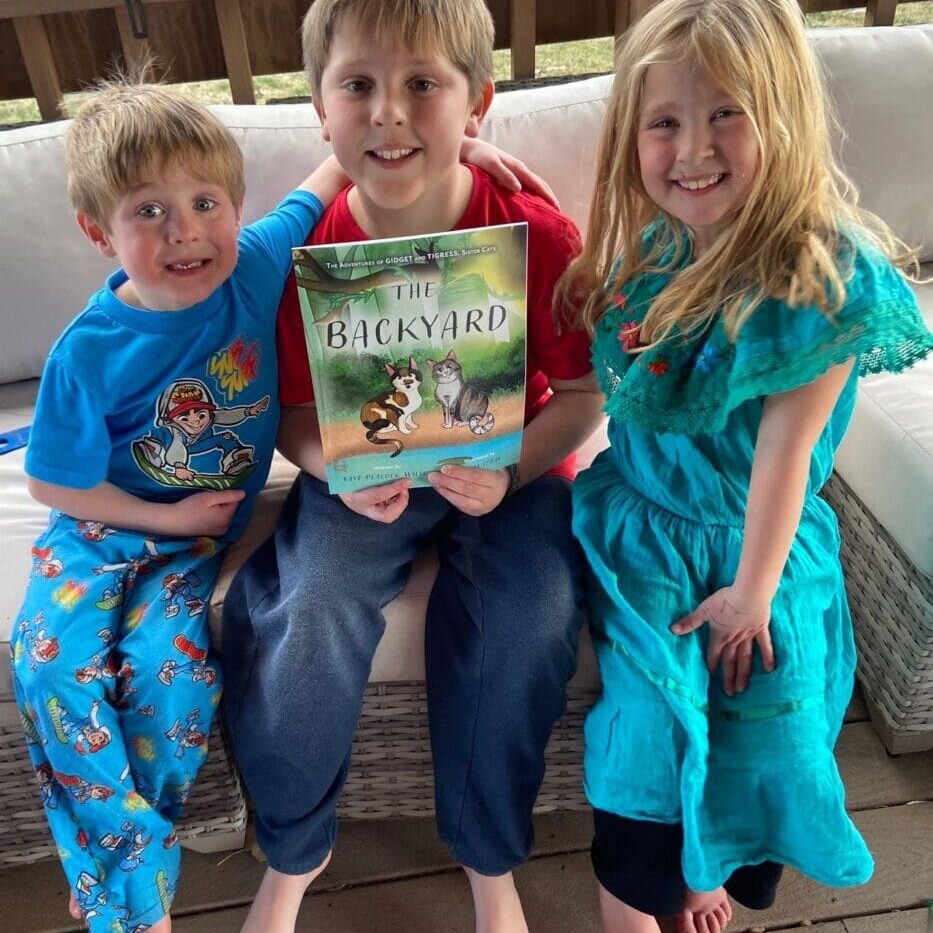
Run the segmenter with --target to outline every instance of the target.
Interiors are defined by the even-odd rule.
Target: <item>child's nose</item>
[[[680,135],[680,145],[678,153],[678,160],[685,165],[698,165],[705,159],[713,155],[714,149],[712,135],[709,126],[705,124],[685,126]]]
[[[183,213],[177,212],[171,216],[168,228],[169,241],[179,244],[198,240],[198,234],[197,225],[193,218],[187,216]]]
[[[373,115],[373,122],[380,126],[397,126],[402,124],[405,118],[403,104],[400,96],[391,91],[385,91],[378,97]]]

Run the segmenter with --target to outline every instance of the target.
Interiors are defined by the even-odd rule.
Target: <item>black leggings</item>
[[[593,867],[600,884],[612,895],[638,911],[657,917],[673,916],[683,910],[687,889],[681,866],[683,835],[681,825],[631,819],[596,809],[594,813],[594,836],[591,852]],[[723,884],[730,896],[748,908],[762,910],[772,906],[784,866],[768,860],[759,864],[740,867]]]

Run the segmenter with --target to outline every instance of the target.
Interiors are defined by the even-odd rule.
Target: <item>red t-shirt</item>
[[[541,411],[551,394],[548,385],[548,377],[567,380],[583,377],[590,371],[589,339],[583,331],[563,327],[558,331],[552,311],[552,294],[557,281],[581,246],[580,235],[572,220],[536,196],[524,192],[512,193],[496,184],[488,174],[471,165],[473,188],[467,208],[453,229],[465,229],[525,221],[528,225],[527,329],[527,375],[525,409],[525,424]],[[295,280],[293,274],[287,279],[277,318],[277,340],[280,403],[284,406],[304,404],[313,400],[313,389]],[[315,245],[369,240],[348,209],[348,187],[336,199],[313,230],[306,243]],[[548,471],[572,478],[575,473],[571,457]]]

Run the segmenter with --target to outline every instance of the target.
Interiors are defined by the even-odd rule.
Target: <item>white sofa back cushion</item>
[[[924,244],[924,255],[933,259],[933,121],[923,111],[933,97],[933,26],[812,31],[812,43],[825,61],[848,140],[841,152],[863,195],[863,204],[881,214],[907,241]],[[66,194],[62,158],[62,137],[68,124],[58,123],[0,132],[0,346],[0,384],[38,376],[51,343],[113,268],[86,245],[76,228]],[[512,92],[497,97],[483,129],[486,137],[524,160],[549,180],[566,211],[584,228],[592,186],[598,135],[611,80],[604,78]],[[328,152],[311,105],[217,107],[243,149],[246,160],[248,187],[245,216],[248,222],[269,209]]]

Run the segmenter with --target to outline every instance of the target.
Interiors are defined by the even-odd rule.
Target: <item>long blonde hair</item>
[[[648,196],[640,175],[637,139],[645,76],[650,64],[688,62],[698,67],[735,99],[751,120],[760,150],[759,168],[745,203],[709,249],[675,275],[650,306],[640,330],[643,343],[654,345],[676,329],[688,334],[702,329],[719,314],[731,340],[763,300],[776,297],[792,306],[816,305],[829,317],[844,304],[847,269],[838,261],[845,232],[858,230],[903,269],[917,260],[880,219],[858,208],[856,190],[835,161],[830,142],[830,118],[823,81],[806,39],[803,15],[796,0],[664,0],[648,12],[624,37],[601,137],[597,166],[597,180],[584,249],[567,271],[558,288],[558,304],[566,304],[577,294],[580,320],[590,332],[604,312],[610,297],[640,272],[668,272],[680,266],[691,247],[689,230],[679,221],[661,211]],[[663,218],[648,254],[643,254],[642,237],[647,225]]]

